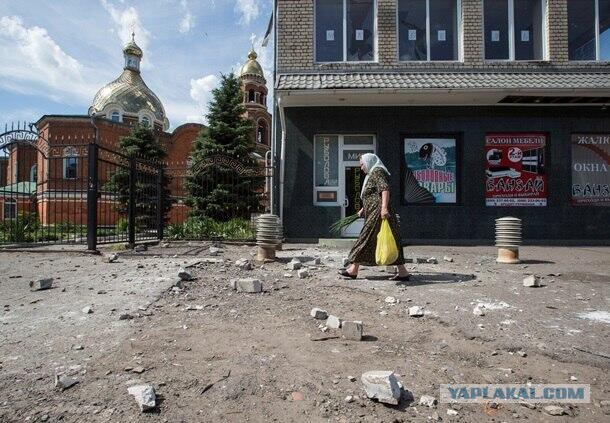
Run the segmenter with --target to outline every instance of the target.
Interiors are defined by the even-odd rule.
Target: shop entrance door
[[[345,197],[342,209],[342,217],[350,216],[357,213],[362,207],[362,201],[360,197],[362,185],[364,181],[365,175],[358,166],[344,165],[344,195]],[[357,237],[363,227],[364,219],[360,218],[344,230],[343,235],[345,237]]]

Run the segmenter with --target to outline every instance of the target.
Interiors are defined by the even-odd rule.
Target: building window
[[[338,136],[329,136],[321,135],[315,136],[314,147],[314,163],[315,187],[338,187],[339,183],[339,171],[338,167],[339,151]]]
[[[255,92],[255,103],[260,104],[260,94],[259,92]]]
[[[150,127],[150,121],[149,117],[145,116],[143,116],[140,121],[141,125],[145,127]]]
[[[3,213],[4,219],[12,219],[16,218],[17,214],[17,202],[12,198],[10,198],[5,200]]]
[[[63,170],[63,179],[77,179],[77,164],[76,149],[73,147],[67,147],[64,149]]]
[[[485,59],[492,60],[543,60],[545,55],[544,51],[545,39],[544,27],[545,7],[546,2],[541,0],[484,0]]]
[[[315,24],[316,28],[315,34],[316,62],[365,61],[375,61],[376,29],[375,0],[316,0]]]
[[[121,119],[120,114],[118,111],[113,111],[111,114],[111,120],[114,122],[120,122]]]
[[[267,144],[267,129],[266,124],[263,120],[258,122],[257,135],[257,142],[261,144]]]
[[[399,0],[398,11],[399,61],[454,61],[459,59],[459,28],[460,0]]]
[[[610,0],[568,0],[568,20],[569,60],[610,60]]]
[[[255,97],[255,93],[253,89],[251,89],[249,90],[249,94],[248,101],[250,102],[254,102]]]
[[[31,167],[30,172],[30,176],[29,181],[33,182],[37,182],[37,164],[35,164]]]

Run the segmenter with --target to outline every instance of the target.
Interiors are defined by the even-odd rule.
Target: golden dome
[[[145,110],[152,112],[155,118],[155,121],[165,127],[166,116],[164,108],[161,102],[154,92],[148,88],[138,72],[130,69],[124,69],[123,73],[116,79],[99,90],[95,96],[90,109],[90,113],[98,113],[102,111],[109,105],[116,105],[120,107],[124,113],[138,115],[140,111]]]
[[[125,45],[123,49],[124,54],[131,54],[139,57],[143,57],[143,52],[139,46],[135,43],[135,33],[132,32],[132,40]]]
[[[240,75],[241,77],[249,75],[259,76],[264,79],[264,74],[262,68],[257,60],[256,61],[257,55],[254,50],[251,50],[248,55],[248,60],[244,64],[241,69]]]

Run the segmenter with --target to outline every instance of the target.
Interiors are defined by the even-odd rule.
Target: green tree
[[[240,81],[233,73],[221,76],[220,86],[212,91],[213,98],[209,104],[208,129],[201,132],[194,144],[189,169],[185,183],[187,194],[186,204],[190,207],[192,216],[202,218],[211,218],[218,221],[226,221],[238,217],[249,219],[251,213],[259,211],[261,207],[259,195],[264,181],[259,177],[244,176],[234,169],[227,166],[203,166],[204,159],[216,155],[227,156],[239,162],[246,167],[251,168],[258,166],[256,159],[252,157],[254,146],[251,137],[253,126],[251,121],[244,116],[243,94]]]
[[[147,126],[137,124],[127,136],[121,138],[119,142],[119,152],[130,159],[122,165],[117,167],[116,171],[112,172],[106,185],[105,189],[115,194],[117,203],[116,209],[123,216],[128,216],[129,198],[129,163],[135,163],[135,187],[136,229],[139,230],[156,227],[157,219],[157,204],[158,164],[166,157],[166,153],[161,146],[152,129]],[[164,174],[161,181],[161,186],[163,198],[163,214],[164,218],[170,209],[171,205],[168,187],[169,181]]]

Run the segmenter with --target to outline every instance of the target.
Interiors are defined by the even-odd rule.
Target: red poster
[[[497,134],[487,134],[486,139],[486,206],[547,206],[547,183],[545,171],[545,157],[546,135],[541,133],[501,133]]]

